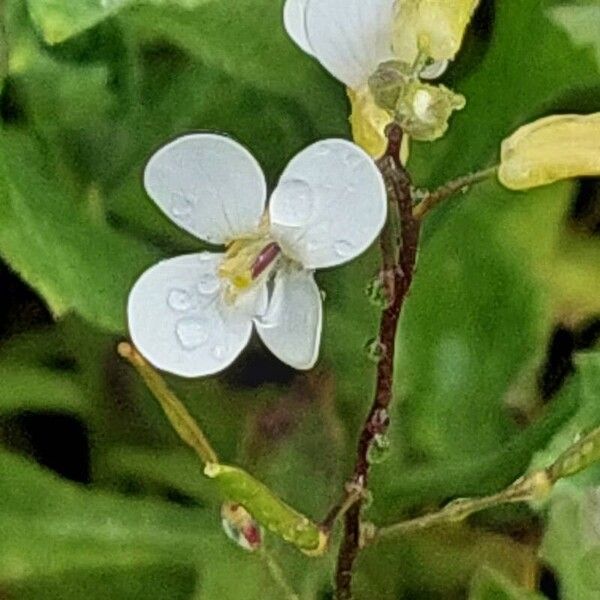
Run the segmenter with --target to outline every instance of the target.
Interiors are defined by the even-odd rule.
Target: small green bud
[[[433,141],[443,136],[447,129],[450,117],[455,110],[461,110],[465,105],[465,98],[442,85],[435,86],[417,81],[413,81],[403,87],[396,106],[395,117],[406,133],[416,140],[423,141]]]
[[[374,74],[370,77],[368,82],[369,88],[376,103],[381,108],[393,112],[396,106],[401,92],[401,88],[409,81],[410,69],[410,65],[399,61],[391,60],[380,64]]]

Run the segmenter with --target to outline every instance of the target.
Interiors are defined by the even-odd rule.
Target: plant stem
[[[204,464],[211,463],[218,463],[218,456],[211,446],[208,440],[182,403],[176,396],[161,377],[145,360],[133,345],[127,342],[123,342],[118,345],[118,353],[134,367],[142,378],[149,389],[158,401],[173,427],[184,442],[194,449]]]
[[[348,488],[365,490],[368,484],[369,467],[368,454],[377,436],[384,435],[389,427],[389,408],[393,395],[395,341],[400,314],[411,285],[415,268],[420,229],[419,221],[413,217],[409,177],[400,160],[400,151],[402,132],[398,125],[392,124],[387,128],[388,145],[385,155],[377,162],[386,183],[390,208],[398,211],[400,218],[400,230],[398,242],[399,255],[389,242],[388,231],[381,235],[381,247],[383,258],[384,280],[388,286],[389,305],[382,313],[379,332],[379,341],[384,351],[377,370],[377,379],[374,400],[359,438],[353,475]],[[344,534],[339,552],[336,573],[336,599],[349,600],[352,596],[352,572],[360,547],[360,525],[363,499],[359,498],[346,512],[344,523]],[[386,276],[391,270],[393,277]]]
[[[404,534],[442,524],[458,522],[477,512],[505,504],[541,500],[547,497],[556,483],[561,479],[575,475],[600,460],[600,427],[593,430],[566,448],[550,466],[532,472],[520,478],[501,492],[480,498],[464,498],[453,501],[439,511],[377,529],[366,543],[370,544],[400,534]]]
[[[498,166],[495,166],[455,179],[441,186],[427,195],[413,210],[413,215],[415,219],[422,220],[426,214],[442,202],[456,193],[470,186],[483,181],[495,175],[497,171]]]
[[[547,470],[540,470],[518,480],[501,492],[492,495],[479,498],[461,498],[451,502],[439,511],[377,529],[373,537],[365,543],[370,544],[396,535],[409,533],[438,525],[461,522],[474,513],[505,504],[523,502],[541,499],[547,495],[553,486]]]

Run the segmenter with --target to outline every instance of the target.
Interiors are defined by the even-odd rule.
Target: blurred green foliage
[[[168,427],[157,406],[115,354],[115,336],[126,335],[124,308],[130,285],[157,258],[197,249],[197,242],[171,225],[147,198],[141,185],[142,166],[157,146],[188,130],[218,130],[235,136],[261,161],[271,185],[293,154],[317,138],[349,135],[345,91],[284,35],[279,0],[27,0],[3,0],[0,34],[0,254],[13,273],[0,273],[4,293],[0,363],[0,598],[133,598],[280,599],[263,561],[236,548],[220,531],[217,495],[195,460]],[[600,306],[599,188],[595,182],[567,182],[526,193],[513,193],[490,181],[442,205],[426,222],[416,280],[400,326],[397,383],[389,459],[373,468],[371,519],[385,523],[437,506],[447,498],[496,491],[532,465],[546,464],[579,433],[599,424],[600,353],[594,349]],[[339,495],[351,465],[355,437],[370,401],[375,367],[361,349],[376,334],[378,314],[363,292],[378,270],[378,254],[375,248],[355,263],[319,277],[327,296],[322,356],[317,372],[296,376],[263,353],[257,342],[226,375],[208,380],[172,382],[226,461],[241,463],[297,508],[320,519]],[[443,80],[467,98],[467,107],[453,118],[447,137],[433,144],[414,144],[409,166],[417,186],[432,188],[451,178],[495,163],[501,139],[523,123],[552,112],[599,111],[600,72],[599,9],[595,0],[483,0],[458,58]],[[368,549],[358,564],[358,598],[471,598],[475,600],[535,598],[542,563],[553,569],[563,599],[598,598],[599,527],[600,471],[593,469],[557,489],[547,506],[482,515],[463,526],[411,536]],[[301,598],[330,598],[334,554],[312,561],[276,540],[267,541]],[[31,288],[55,317],[30,317],[26,305],[40,306],[32,293],[10,295],[16,275]],[[85,437],[89,452],[77,451],[52,415],[60,415]],[[83,464],[80,484],[59,475],[70,461]],[[53,446],[67,448],[60,462],[49,459]],[[42,432],[31,430],[31,414],[42,416]],[[572,362],[572,352],[586,348],[587,354]]]

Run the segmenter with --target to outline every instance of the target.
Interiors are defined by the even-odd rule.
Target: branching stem
[[[427,195],[413,210],[413,215],[415,219],[422,220],[431,210],[450,197],[464,189],[470,186],[483,181],[495,175],[497,171],[497,165],[471,174],[460,177],[441,186]]]
[[[388,145],[385,155],[377,162],[387,187],[390,210],[398,212],[400,224],[396,248],[390,242],[389,229],[383,232],[381,239],[382,260],[384,273],[382,280],[386,282],[389,305],[382,313],[379,332],[379,341],[383,349],[383,355],[378,365],[376,389],[373,402],[359,438],[353,475],[348,489],[366,489],[368,484],[369,466],[368,453],[377,436],[386,434],[389,424],[389,408],[393,395],[394,363],[396,334],[400,314],[412,282],[416,261],[420,229],[418,220],[413,217],[409,177],[400,159],[400,148],[402,140],[402,131],[398,125],[392,124],[387,128]],[[361,544],[361,520],[362,498],[358,498],[347,510],[344,521],[344,534],[339,552],[336,573],[336,596],[338,600],[349,600],[352,596],[352,572]],[[388,273],[392,273],[394,277],[387,277]]]

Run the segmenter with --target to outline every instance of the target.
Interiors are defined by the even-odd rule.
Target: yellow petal
[[[545,185],[563,179],[585,176],[600,176],[600,112],[588,115],[555,115],[541,119],[520,128],[511,136],[502,142],[501,151],[501,162],[498,173],[499,180],[505,186],[511,189],[520,190]]]
[[[398,0],[396,4],[394,22],[394,51],[398,59],[411,64],[415,61],[420,51],[433,60],[452,60],[460,48],[465,31],[480,0]]]
[[[374,158],[380,158],[384,153],[387,146],[387,139],[385,135],[385,128],[392,120],[390,114],[376,104],[368,86],[356,90],[348,89],[347,91],[351,104],[351,110],[350,122],[354,141]],[[406,164],[409,154],[409,137],[404,135],[401,151],[402,164]]]

